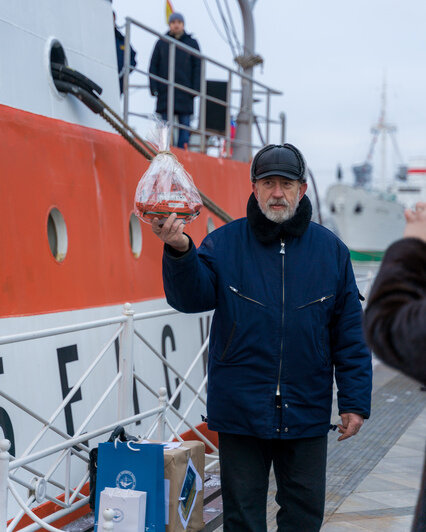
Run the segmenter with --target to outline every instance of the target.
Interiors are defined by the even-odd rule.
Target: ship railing
[[[238,145],[247,146],[251,149],[257,149],[271,142],[271,126],[279,129],[280,142],[284,143],[285,129],[285,116],[282,112],[277,120],[271,117],[271,97],[283,93],[258,81],[242,72],[228,66],[175,39],[161,33],[128,16],[125,25],[125,42],[123,76],[123,118],[127,123],[130,117],[152,119],[152,113],[145,113],[131,109],[130,96],[138,90],[149,91],[149,80],[153,79],[167,86],[167,121],[178,129],[183,129],[192,132],[190,149],[204,153],[211,147],[217,148],[217,154],[222,157],[231,157],[232,147]],[[133,67],[130,63],[130,52],[132,28],[142,30],[169,44],[168,75],[167,79],[155,75],[139,67]],[[180,49],[200,60],[201,70],[199,91],[175,82],[175,63],[176,49]],[[198,128],[174,123],[174,89],[178,89],[199,98],[198,117],[194,118],[193,123],[198,123]],[[237,139],[232,133],[232,121],[241,110],[247,115],[251,131],[257,133],[256,142]],[[218,98],[208,93],[207,84],[207,67],[220,72],[226,87],[225,99]],[[239,104],[234,104],[235,98],[241,96],[243,84],[250,84],[252,93],[252,103],[256,105],[263,104],[265,109],[260,113],[255,113],[252,107],[241,109]],[[206,121],[208,103],[217,105],[216,110],[225,109],[224,127],[219,130],[208,128],[212,126]],[[136,83],[130,82],[130,73],[133,73],[132,79],[139,75]],[[146,50],[139,55],[146,56]],[[142,75],[144,82],[139,81]]]
[[[208,342],[208,336],[185,372],[179,371],[160,353],[136,327],[137,322],[179,313],[171,308],[135,314],[131,305],[126,302],[122,315],[70,325],[9,335],[0,337],[0,345],[5,345],[109,326],[118,326],[104,343],[87,368],[49,418],[39,415],[32,408],[0,389],[0,397],[43,426],[20,456],[9,455],[10,443],[7,439],[0,440],[0,532],[12,532],[19,524],[19,530],[33,532],[41,528],[55,532],[62,530],[54,526],[55,522],[68,516],[68,521],[78,511],[89,510],[88,504],[89,458],[89,440],[104,441],[118,425],[135,428],[142,420],[146,420],[147,426],[141,439],[170,440],[184,441],[180,435],[183,427],[194,437],[204,442],[206,446],[206,472],[214,470],[218,462],[218,448],[188,418],[195,405],[201,404],[204,411],[206,403],[205,396],[206,374],[197,387],[189,379],[195,368],[203,364],[203,358]],[[103,393],[72,436],[63,431],[55,422],[94,371],[111,350],[119,338],[118,371],[109,383],[105,383]],[[157,392],[148,380],[134,370],[135,338],[175,375],[179,384],[173,394],[168,395],[166,388],[161,387]],[[141,385],[151,393],[157,406],[134,415],[133,392],[135,385]],[[111,423],[96,428],[96,414],[115,388],[116,394],[117,415],[111,414]],[[184,387],[192,392],[193,396],[183,414],[173,405]],[[8,495],[13,497],[20,509],[7,524]],[[62,441],[52,445],[46,443],[46,436],[52,433]],[[112,524],[108,516],[104,530],[112,530]],[[23,517],[29,518],[29,524],[23,527]]]

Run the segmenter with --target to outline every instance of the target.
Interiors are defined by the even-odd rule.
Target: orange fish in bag
[[[189,223],[195,219],[199,214],[203,204],[197,189],[194,184],[192,178],[178,161],[175,155],[169,151],[169,125],[157,119],[149,140],[159,152],[151,162],[148,169],[141,178],[138,184],[135,195],[134,212],[144,222],[151,223],[154,218],[165,219],[175,211],[177,218]]]

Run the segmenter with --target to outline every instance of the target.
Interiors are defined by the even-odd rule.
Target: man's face
[[[270,220],[276,223],[281,223],[294,215],[301,199],[305,193],[307,188],[307,183],[300,184],[300,182],[282,177],[276,176],[273,176],[261,179],[252,184],[253,192],[257,200],[262,213]]]
[[[174,20],[169,24],[170,32],[173,35],[180,35],[184,30],[184,24],[182,21],[178,20]]]

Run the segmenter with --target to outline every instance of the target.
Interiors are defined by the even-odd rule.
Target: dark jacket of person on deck
[[[196,91],[200,91],[200,60],[196,57],[177,47],[176,46],[175,67],[175,82]],[[150,73],[167,80],[169,75],[169,43],[159,39],[156,44],[152,56],[149,69]],[[175,89],[174,96],[174,114],[181,115],[192,115],[194,95],[179,89]],[[157,103],[156,112],[160,114],[167,114],[168,85],[150,77],[150,86],[151,94],[157,96]],[[181,43],[199,50],[198,42],[188,33],[184,32],[177,40]],[[165,34],[170,37],[175,37],[169,32]]]
[[[370,294],[364,322],[367,339],[375,354],[385,362],[426,386],[426,203],[418,203],[415,212],[406,211],[407,224],[405,232],[405,238],[396,242],[390,246],[385,255]],[[425,462],[423,480],[412,530],[416,532],[424,532],[426,528],[426,460]]]
[[[347,247],[329,230],[311,221],[312,207],[306,194],[308,169],[300,150],[289,144],[264,146],[254,158],[251,167],[252,193],[247,204],[247,217],[231,222],[208,235],[197,250],[174,214],[161,227],[158,220],[153,220],[153,230],[165,243],[163,258],[163,277],[166,296],[170,305],[183,312],[193,313],[214,310],[209,346],[207,408],[209,428],[219,432],[219,448],[225,531],[266,532],[266,497],[271,463],[277,480],[278,531],[314,532],[320,529],[324,508],[327,435],[330,425],[334,372],[338,389],[338,408],[342,419],[340,440],[354,436],[370,413],[371,379],[371,357],[362,335],[361,306]]]

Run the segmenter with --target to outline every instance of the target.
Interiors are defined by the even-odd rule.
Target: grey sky
[[[359,0],[352,2],[341,0],[300,0],[294,3],[287,0],[257,0],[254,12],[256,27],[256,51],[266,59],[263,69],[256,67],[255,78],[283,92],[283,97],[274,97],[272,109],[276,116],[283,110],[287,116],[287,141],[294,143],[302,149],[322,191],[334,180],[337,164],[342,164],[345,182],[352,182],[351,165],[364,160],[370,141],[370,127],[378,120],[383,77],[386,71],[387,85],[387,118],[398,127],[397,139],[404,159],[422,156],[426,158],[426,30],[426,2],[422,0]],[[172,0],[175,10],[184,13],[187,31],[197,38],[204,53],[229,65],[233,64],[230,48],[219,36],[208,15],[204,0]],[[164,0],[149,2],[141,0],[114,0],[113,4],[119,24],[123,24],[125,16],[130,16],[161,32],[166,32]],[[142,68],[147,68],[151,54],[153,41],[145,41],[135,33],[132,40],[138,49],[138,61]],[[237,0],[228,0],[239,37],[242,41],[241,19]],[[206,0],[222,32],[223,28],[218,13],[215,0]],[[154,100],[148,99],[146,104],[148,113],[154,109]],[[278,132],[271,141],[279,141]],[[379,161],[377,156],[374,161],[378,167]]]

